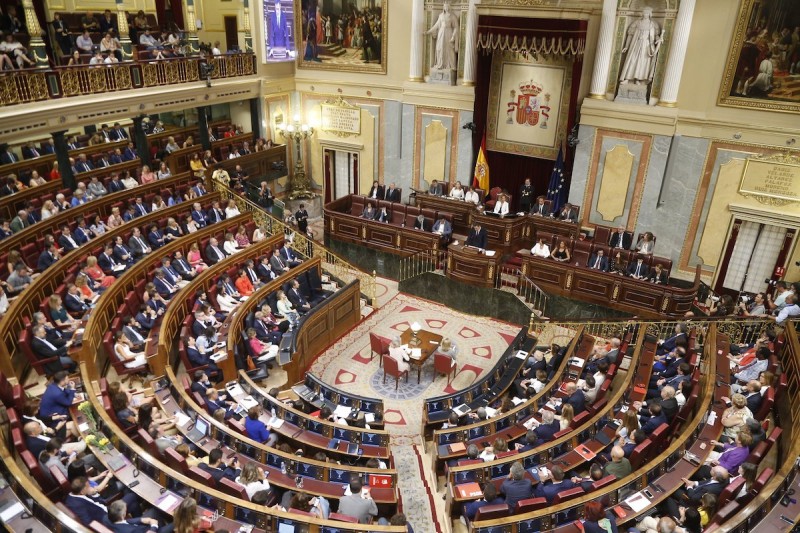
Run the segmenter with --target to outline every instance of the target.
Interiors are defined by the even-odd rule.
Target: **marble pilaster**
[[[572,204],[582,206],[587,185],[596,128],[595,126],[580,125],[578,133],[579,144],[576,147],[568,200]]]

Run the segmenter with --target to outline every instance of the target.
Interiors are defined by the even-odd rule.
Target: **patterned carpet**
[[[385,403],[385,414],[386,429],[393,434],[393,445],[423,444],[420,434],[423,398],[454,392],[468,386],[494,366],[495,358],[504,352],[519,330],[517,326],[491,319],[466,315],[434,303],[398,293],[378,310],[332,346],[312,366],[312,371],[325,381],[352,393],[383,398]],[[383,374],[377,355],[372,361],[368,333],[373,332],[386,338],[401,334],[416,320],[423,328],[453,339],[460,349],[457,358],[458,371],[449,386],[445,376],[440,375],[433,379],[433,359],[429,358],[423,367],[419,385],[415,371],[411,372],[408,383],[402,381],[396,393],[393,378],[389,377],[383,385]]]

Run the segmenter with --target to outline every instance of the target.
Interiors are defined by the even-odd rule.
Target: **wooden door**
[[[239,47],[238,24],[236,16],[225,16],[224,19],[225,36],[226,44],[226,51],[240,48]]]

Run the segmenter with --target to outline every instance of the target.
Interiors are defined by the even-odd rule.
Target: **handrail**
[[[108,65],[78,65],[7,72],[0,73],[0,107],[44,100],[121,91],[202,81],[200,64],[207,64],[215,66],[209,78],[219,79],[255,75],[255,56],[251,51],[234,54],[208,57],[182,57],[157,60],[126,61]]]
[[[314,241],[267,213],[259,206],[247,198],[236,193],[218,180],[210,179],[211,187],[221,193],[224,199],[233,199],[241,212],[250,211],[254,213],[254,220],[272,235],[279,232],[288,235],[293,234],[293,249],[300,255],[306,258],[313,257],[320,257],[324,265],[324,269],[347,284],[356,279],[360,281],[360,289],[370,302],[372,307],[377,307],[377,292],[376,273],[369,274],[360,270],[319,243]]]
[[[398,282],[402,282],[428,272],[433,272],[443,269],[446,262],[445,258],[447,253],[446,250],[437,250],[421,250],[409,256],[403,257],[400,260]]]

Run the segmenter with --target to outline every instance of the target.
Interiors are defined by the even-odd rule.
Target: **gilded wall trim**
[[[450,136],[451,140],[450,147],[450,162],[448,176],[448,183],[453,184],[455,180],[457,169],[457,162],[459,111],[449,109],[433,107],[422,107],[416,106],[415,111],[414,159],[414,164],[412,182],[412,186],[415,190],[420,188],[421,168],[420,169],[421,158],[422,126],[424,116],[439,117],[447,117],[451,119]]]
[[[649,162],[653,139],[651,135],[633,133],[624,131],[598,128],[595,133],[590,164],[589,175],[583,201],[580,222],[582,226],[591,227],[596,225],[589,221],[592,207],[603,141],[605,138],[637,141],[642,143],[642,151],[634,178],[635,184],[625,227],[629,231],[633,231],[636,226]]]

